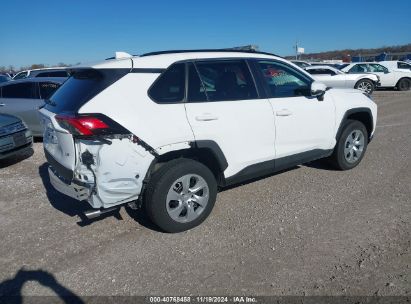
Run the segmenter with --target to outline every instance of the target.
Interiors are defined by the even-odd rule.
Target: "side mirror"
[[[327,86],[324,84],[320,82],[314,81],[311,85],[311,96],[316,96],[319,101],[323,101],[324,99],[324,95],[327,89]]]

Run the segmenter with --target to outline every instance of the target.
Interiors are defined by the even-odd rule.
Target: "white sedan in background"
[[[370,94],[374,91],[375,87],[379,86],[379,77],[374,74],[365,73],[359,74],[348,74],[341,71],[335,68],[328,66],[316,66],[312,66],[304,68],[314,79],[319,81],[330,87],[339,88],[353,88],[358,89],[368,94]]]
[[[378,63],[372,62],[362,62],[358,63],[352,63],[345,67],[341,69],[342,71],[350,74],[367,73],[371,73],[375,74],[380,77],[381,87],[396,88],[401,91],[407,91],[411,89],[411,71],[405,69],[401,70],[388,68]]]

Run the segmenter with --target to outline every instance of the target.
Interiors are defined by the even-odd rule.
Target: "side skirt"
[[[236,174],[230,177],[226,178],[223,186],[228,186],[238,184],[252,179],[269,175],[279,171],[319,159],[327,157],[331,155],[334,149],[326,150],[316,149],[313,150],[285,157],[254,164],[245,168]]]

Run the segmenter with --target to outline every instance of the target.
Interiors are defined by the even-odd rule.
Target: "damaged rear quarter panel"
[[[95,208],[107,208],[137,199],[141,191],[145,175],[154,157],[142,147],[132,141],[130,136],[122,137],[110,138],[111,144],[104,144],[100,141],[94,140],[76,139],[76,149],[77,153],[76,158],[75,179],[87,185],[93,190],[88,200],[91,205]],[[94,164],[90,166],[91,170],[83,163],[81,155],[88,150],[93,156]],[[94,171],[95,179],[93,174],[90,170]]]

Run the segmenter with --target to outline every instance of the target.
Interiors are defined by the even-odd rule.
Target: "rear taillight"
[[[120,125],[114,121],[107,117],[101,114],[91,114],[71,115],[67,115],[61,114],[55,116],[55,118],[61,127],[67,130],[74,135],[81,135],[86,136],[99,135],[122,134],[126,134],[131,133]]]

